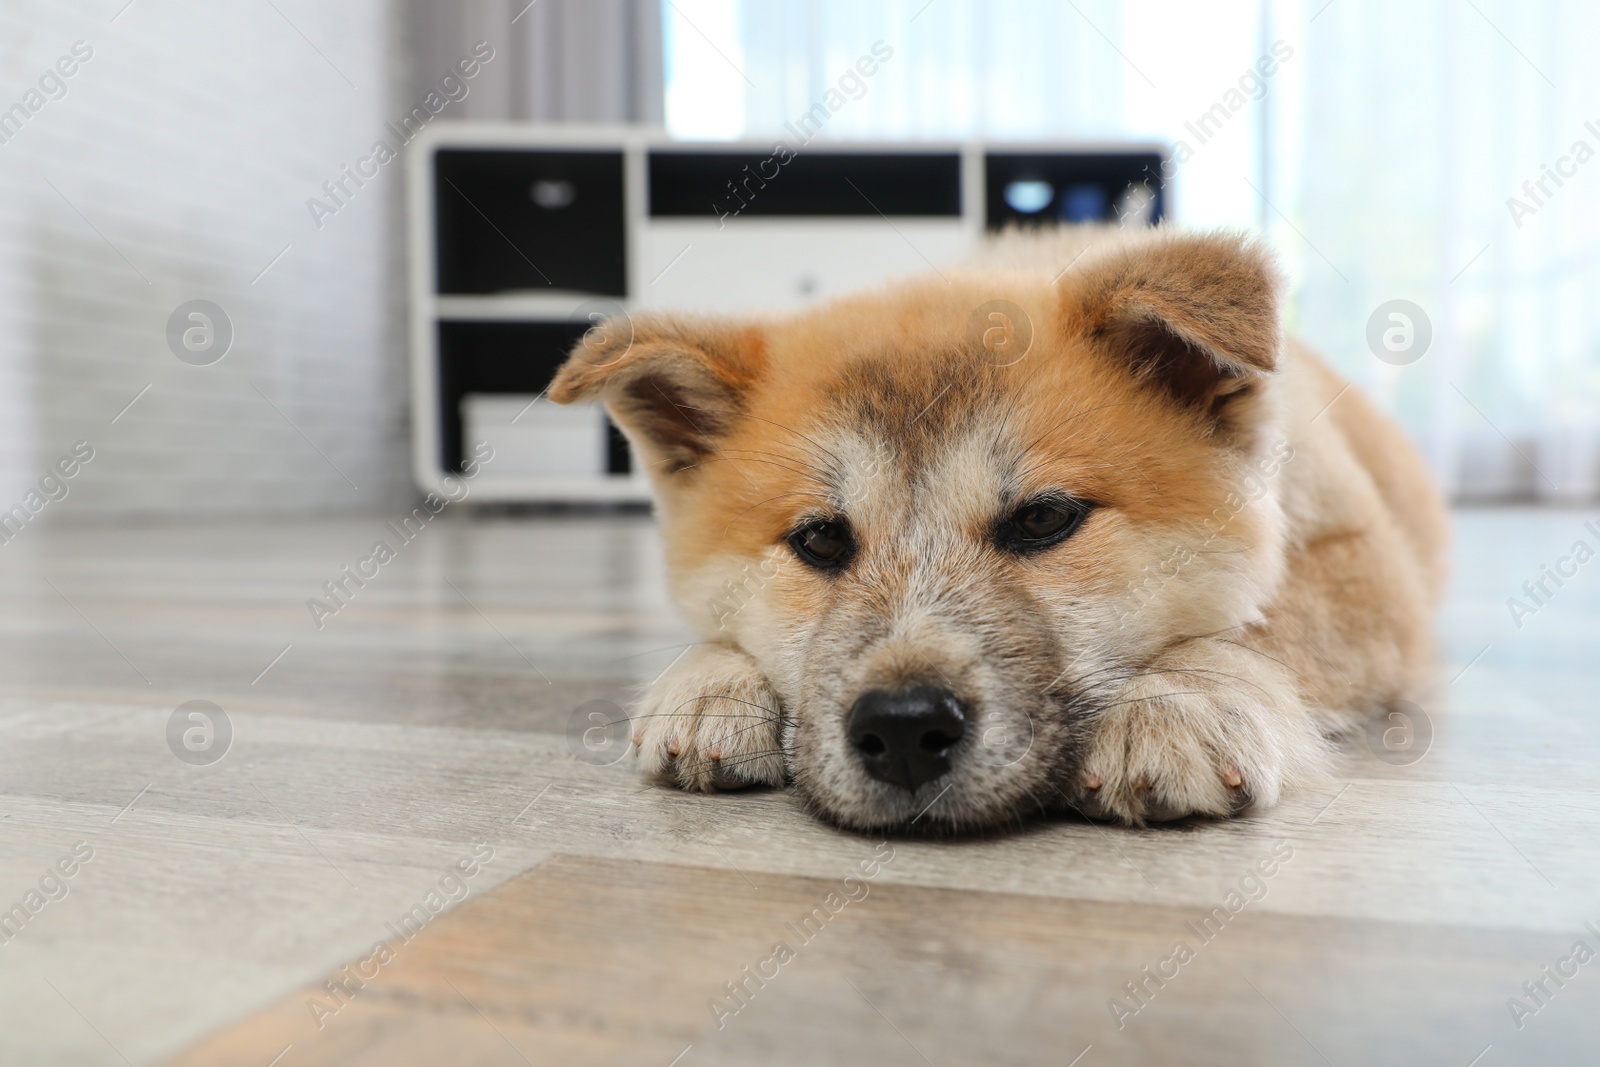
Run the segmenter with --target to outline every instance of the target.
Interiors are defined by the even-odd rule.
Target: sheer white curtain
[[[1297,21],[1308,39],[1305,107],[1283,165],[1298,167],[1292,215],[1305,233],[1298,256],[1300,328],[1342,356],[1344,366],[1406,420],[1459,496],[1532,496],[1553,500],[1592,500],[1600,484],[1600,159],[1600,69],[1591,53],[1600,28],[1600,7],[1575,0],[1526,5],[1508,0],[1437,0],[1392,6],[1366,0],[1338,0],[1313,22]],[[1370,359],[1347,337],[1379,303],[1408,298],[1428,311],[1434,331],[1432,348],[1413,366],[1390,367]]]
[[[1587,53],[1600,37],[1600,7],[1578,0],[1529,5],[1507,0],[1227,0],[1199,5],[1179,0],[886,0],[672,0],[663,6],[667,128],[683,137],[772,136],[815,104],[880,40],[894,53],[830,118],[821,136],[832,138],[1157,138],[1179,147],[1174,214],[1183,225],[1246,225],[1267,233],[1291,275],[1290,324],[1403,420],[1456,497],[1586,502],[1600,495],[1600,67]]]

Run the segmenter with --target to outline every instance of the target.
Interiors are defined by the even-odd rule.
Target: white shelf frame
[[[637,126],[536,124],[512,122],[444,122],[426,126],[411,144],[407,160],[407,229],[413,477],[421,490],[442,492],[445,472],[439,465],[440,438],[437,323],[442,319],[548,322],[568,319],[572,308],[585,300],[610,299],[627,311],[635,310],[630,296],[646,291],[643,233],[649,225],[647,159],[650,150],[667,148],[686,151],[771,153],[774,141],[689,142],[673,140],[661,129]],[[487,149],[620,149],[624,160],[624,237],[627,296],[618,298],[578,292],[538,292],[480,295],[438,294],[434,212],[433,154],[440,148]],[[986,219],[985,157],[989,153],[1156,153],[1169,160],[1170,146],[1156,142],[994,142],[970,141],[818,142],[817,149],[833,153],[957,153],[960,157],[962,226],[974,246],[982,237]],[[536,478],[494,477],[491,463],[473,483],[473,498],[484,502],[649,502],[649,482],[641,471],[590,478]],[[1167,218],[1172,217],[1173,183],[1169,176],[1162,185]]]

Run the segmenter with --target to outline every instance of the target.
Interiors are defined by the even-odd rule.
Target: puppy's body
[[[1070,234],[1004,240],[973,267],[838,301],[781,321],[739,323],[654,319],[586,338],[556,381],[554,399],[601,395],[653,474],[675,600],[705,639],[660,679],[635,716],[645,770],[694,789],[793,780],[820,813],[852,827],[979,826],[1063,806],[1132,823],[1273,804],[1284,786],[1320,773],[1328,757],[1327,738],[1417,688],[1430,672],[1430,618],[1442,590],[1443,507],[1400,431],[1307,350],[1279,340],[1277,279],[1263,251],[1236,236]],[[918,725],[903,751],[890,734],[915,713]]]

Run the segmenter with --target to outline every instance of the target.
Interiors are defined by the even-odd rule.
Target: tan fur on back
[[[785,319],[743,322],[644,317],[578,347],[550,393],[561,402],[601,397],[652,471],[674,598],[705,640],[646,695],[636,713],[638,752],[645,771],[689,788],[793,781],[821,815],[853,827],[984,826],[1062,807],[1129,822],[1241,811],[1324,772],[1330,737],[1423,685],[1431,671],[1430,621],[1444,585],[1445,512],[1418,456],[1390,421],[1306,348],[1280,339],[1279,277],[1264,249],[1240,235],[1076,230],[1002,236],[965,267],[842,299]],[[946,776],[910,791],[867,776],[846,735],[846,721],[861,693],[922,685],[948,690],[967,708],[968,727]],[[1095,505],[1075,534],[1030,555],[996,547],[1009,513],[1035,499],[1059,497]],[[847,523],[858,547],[847,570],[825,574],[799,560],[787,541],[800,525],[819,519]]]

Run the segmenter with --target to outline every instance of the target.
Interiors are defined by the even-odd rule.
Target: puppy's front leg
[[[693,647],[656,681],[633,714],[635,746],[639,763],[646,776],[687,789],[710,791],[762,784],[779,785],[785,780],[780,731],[781,720],[780,701],[753,659],[741,650],[729,646],[707,645]]]
[[[1069,796],[1083,814],[1134,824],[1175,819],[1194,814],[1227,816],[1251,806],[1272,807],[1284,785],[1316,777],[1326,765],[1329,751],[1290,672],[1278,662],[1228,636],[1183,641],[1144,667],[1104,699]]]

